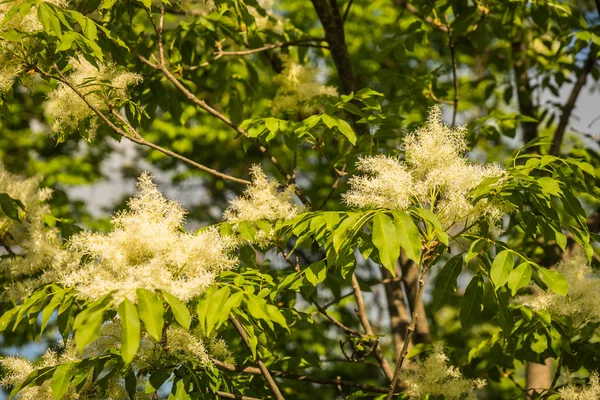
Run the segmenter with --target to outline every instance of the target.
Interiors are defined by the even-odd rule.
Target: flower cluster
[[[250,171],[252,178],[252,183],[248,186],[243,195],[232,200],[229,207],[224,214],[224,219],[235,224],[242,221],[254,221],[263,220],[274,221],[280,219],[291,219],[304,209],[293,202],[293,198],[295,189],[295,185],[288,185],[281,193],[278,189],[279,185],[277,181],[268,178],[259,165],[253,165]]]
[[[407,393],[411,399],[425,399],[429,395],[443,395],[446,400],[475,399],[475,390],[483,388],[486,384],[485,380],[477,379],[474,380],[463,378],[459,370],[452,366],[447,366],[448,358],[444,353],[441,345],[437,344],[434,349],[433,353],[421,364],[413,365],[405,371],[404,377],[407,387]]]
[[[273,101],[272,112],[275,114],[279,112],[283,112],[297,114],[304,118],[313,114],[321,111],[321,106],[310,101],[313,97],[323,95],[337,97],[338,93],[335,87],[322,85],[315,79],[318,74],[316,70],[294,62],[286,60],[283,71],[273,80],[280,85]]]
[[[600,310],[597,305],[600,304],[600,277],[594,274],[592,269],[588,264],[584,256],[577,255],[561,263],[557,266],[557,270],[565,277],[569,285],[568,297],[556,294],[552,292],[546,292],[534,295],[521,296],[517,301],[536,310],[546,310],[552,314],[557,315],[568,315],[577,323],[589,321],[600,321]]]
[[[343,196],[345,201],[350,207],[365,208],[387,208],[401,210],[406,209],[412,201],[423,207],[428,207],[434,211],[447,229],[461,225],[465,227],[481,219],[485,219],[493,226],[498,224],[507,209],[503,202],[483,200],[473,204],[469,196],[470,191],[476,187],[486,178],[504,179],[506,174],[502,169],[494,165],[478,165],[469,163],[464,156],[467,149],[466,130],[463,126],[453,129],[443,123],[439,106],[431,109],[427,125],[404,138],[405,160],[381,155],[364,158],[358,161],[357,169],[365,175],[350,178],[351,189]]]
[[[56,89],[48,94],[48,100],[45,105],[45,113],[52,121],[52,130],[55,132],[75,130],[80,122],[88,122],[91,127],[90,137],[92,136],[96,121],[94,112],[86,102],[101,111],[107,110],[110,104],[117,104],[128,99],[127,88],[138,83],[142,80],[140,75],[128,72],[118,71],[115,65],[98,63],[98,68],[81,56],[76,59],[71,57],[70,64],[72,71],[67,78],[70,84],[74,87],[85,97],[85,101],[72,89],[65,83],[59,83]]]
[[[47,350],[38,363],[32,364],[29,360],[14,356],[0,359],[0,365],[6,371],[6,375],[0,382],[0,386],[6,388],[21,385],[30,373],[37,369],[75,362],[83,360],[82,356],[77,355],[74,342],[70,339],[58,352],[51,349]],[[129,398],[125,385],[125,380],[116,373],[108,380],[105,390],[92,383],[90,374],[85,383],[77,389],[75,383],[71,383],[65,398],[80,400],[122,399]],[[39,386],[29,386],[20,390],[18,395],[20,400],[54,400],[51,385],[52,381],[49,379]],[[99,342],[106,344],[106,348],[97,347],[87,349],[83,356],[91,357],[101,355],[119,341],[115,335],[110,323],[104,326],[109,326],[110,333],[103,327]],[[146,395],[143,391],[137,390],[135,400],[152,399],[151,395]],[[145,382],[143,376],[138,382],[141,387]],[[93,353],[91,349],[98,350]]]
[[[26,39],[18,43],[0,40],[0,94],[11,88],[16,77],[25,70],[25,61],[27,57],[27,50],[30,40]],[[3,21],[11,8],[23,5],[26,0],[0,1],[0,21],[5,22],[0,28],[0,32],[12,29],[26,33],[33,33],[44,30],[38,18],[37,5],[30,6],[29,11],[25,13],[17,13],[11,17],[9,21]],[[44,2],[61,7],[66,4],[66,0],[43,0]]]
[[[560,389],[559,390],[559,395],[561,400],[585,400],[596,399],[600,398],[600,377],[596,371],[590,375],[589,381],[589,385],[584,387],[578,387],[572,384],[570,384]]]
[[[360,159],[357,164],[357,170],[364,174],[353,176],[348,181],[353,189],[343,195],[344,200],[350,207],[365,208],[371,208],[406,209],[410,204],[410,192],[406,189],[412,187],[413,181],[411,173],[398,159],[383,155],[379,155],[372,157],[368,157]]]
[[[212,283],[219,272],[233,268],[238,263],[229,253],[234,247],[233,240],[221,236],[216,229],[211,228],[192,234],[181,229],[186,211],[175,201],[166,199],[158,190],[149,174],[145,173],[139,178],[138,186],[140,191],[129,203],[129,209],[115,215],[112,220],[114,228],[107,234],[84,232],[73,236],[68,244],[70,249],[87,257],[83,267],[63,277],[62,283],[75,288],[81,297],[96,299],[111,292],[117,298],[128,297],[133,303],[137,301],[136,290],[140,288],[151,290],[164,290],[186,301],[200,294]]]
[[[39,189],[40,178],[21,179],[17,176],[6,171],[4,167],[0,164],[0,193],[6,193],[12,198],[19,201],[23,204],[25,211],[21,222],[15,221],[2,214],[0,218],[0,238],[6,247],[15,254],[11,257],[0,260],[0,270],[4,272],[11,282],[5,289],[1,297],[17,302],[41,285],[58,279],[58,268],[67,268],[73,264],[73,258],[62,247],[58,229],[46,226],[43,220],[44,216],[50,214],[50,209],[46,202],[51,196],[51,190],[46,188]]]

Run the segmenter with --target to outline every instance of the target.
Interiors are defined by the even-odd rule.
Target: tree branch
[[[536,114],[536,108],[532,100],[532,91],[529,79],[528,67],[522,57],[523,51],[523,45],[521,41],[514,41],[512,44],[513,68],[515,76],[519,113],[528,117],[535,118]],[[538,122],[525,121],[521,123],[523,134],[524,143],[527,143],[534,139],[538,136]],[[537,147],[533,146],[527,150],[531,152],[537,151]]]
[[[259,367],[261,374],[265,380],[267,384],[277,400],[285,400],[272,376],[266,366],[262,361],[258,354],[256,356],[256,361]],[[232,323],[235,328],[242,339],[247,348],[252,352],[252,348],[249,342],[247,337],[246,332],[243,327],[237,319],[237,318],[232,315],[229,319]]]
[[[247,132],[224,115],[215,109],[208,105],[205,101],[200,99],[189,90],[163,65],[153,63],[141,55],[137,54],[137,58],[149,66],[160,71],[174,84],[176,88],[180,90],[190,101],[220,120],[237,132],[239,134],[252,141],[254,145],[258,148],[260,152],[264,154],[284,177],[288,183],[292,177],[283,168],[279,162],[263,145],[249,137]],[[296,194],[305,205],[310,206],[310,202],[298,188],[296,190]]]
[[[387,281],[384,285],[388,307],[392,337],[392,341],[394,345],[395,353],[395,359],[399,358],[404,345],[406,332],[410,322],[401,281],[398,279],[394,279],[391,272],[384,268],[383,267],[382,272],[383,278]]]
[[[129,140],[135,143],[152,148],[165,154],[178,159],[206,172],[223,179],[238,183],[249,184],[252,182],[246,180],[233,177],[198,163],[172,151],[163,148],[141,137],[121,115],[113,109],[110,112],[127,125],[132,134],[127,134],[124,130],[115,125],[105,114],[92,104],[88,100],[66,77],[60,70],[57,65],[53,61],[53,68],[59,76],[57,77],[39,69],[36,71],[45,76],[58,80],[69,87],[77,96],[81,98],[90,109],[105,123],[116,133]]]
[[[416,306],[413,310],[411,323],[407,330],[406,336],[400,356],[397,361],[396,366],[386,399],[387,400],[391,400],[396,389],[396,385],[400,377],[400,372],[405,358],[408,352],[408,347],[415,329],[419,315],[417,311],[419,305],[422,305],[422,297],[426,281],[427,274],[429,266],[427,253],[422,256],[422,268],[421,277],[419,280],[419,286],[415,301]]]
[[[263,399],[253,397],[236,394],[225,392],[219,391],[215,391],[215,394],[220,397],[229,399],[244,400],[261,400]]]
[[[449,28],[440,21],[429,16],[422,16],[417,8],[411,4],[404,0],[395,0],[396,5],[400,6],[418,18],[430,25],[434,28],[443,32],[448,32]]]
[[[583,66],[578,75],[577,80],[566,103],[563,107],[563,111],[551,145],[550,154],[555,156],[559,154],[561,146],[569,120],[577,100],[582,89],[586,82],[587,77],[594,67],[597,60],[597,53],[590,45],[589,53]]]
[[[455,49],[455,44],[453,39],[452,30],[448,23],[448,33],[450,50],[451,56],[452,70],[454,91],[453,106],[452,123],[451,127],[455,127],[456,123],[456,119],[459,99],[459,86],[457,68],[457,61]]]
[[[400,258],[400,265],[402,272],[402,279],[407,296],[408,303],[411,313],[416,311],[421,316],[416,323],[416,330],[413,339],[414,343],[431,343],[431,336],[428,322],[426,316],[424,307],[422,302],[418,303],[416,301],[419,282],[419,272],[416,263],[408,259],[403,251]]]
[[[367,335],[374,337],[375,335],[370,323],[368,320],[361,289],[355,274],[353,272],[352,277],[352,286],[356,298],[357,308],[358,306],[357,313],[358,317]],[[393,372],[383,353],[378,339],[372,339],[371,343],[374,349],[374,354],[381,366],[386,377],[391,381],[393,377]]]
[[[219,42],[217,45],[217,52],[214,53],[215,57],[198,65],[184,68],[191,71],[208,66],[209,65],[223,57],[242,56],[250,55],[275,49],[293,46],[304,47],[309,47],[327,49],[330,47],[318,44],[308,43],[306,42],[317,41],[324,41],[324,38],[308,38],[304,39],[300,39],[287,42],[279,42],[272,44],[268,44],[258,48],[238,51],[223,51]]]
[[[270,371],[273,376],[284,379],[295,380],[323,385],[330,385],[356,388],[365,391],[380,393],[387,393],[388,389],[383,387],[376,386],[339,379],[335,379],[325,378],[289,373],[281,371]],[[260,369],[255,367],[240,367],[227,364],[212,358],[212,362],[220,369],[238,373],[243,373],[257,375],[262,375]]]
[[[345,35],[343,25],[343,20],[338,8],[336,0],[329,0],[329,5],[327,0],[311,0],[325,31],[325,40],[328,42],[331,54],[341,80],[341,86],[344,94],[348,94],[351,92],[356,92],[356,83],[345,40]]]

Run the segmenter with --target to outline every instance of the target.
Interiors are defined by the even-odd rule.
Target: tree
[[[11,0],[0,4],[0,155],[0,230],[3,314],[0,321],[4,350],[42,339],[50,349],[36,362],[14,355],[2,358],[3,386],[17,398],[171,398],[175,399],[342,398],[516,398],[573,399],[598,397],[600,290],[594,272],[600,218],[596,173],[600,165],[593,135],[573,131],[569,123],[587,83],[598,80],[600,4],[582,1],[377,0],[289,2],[217,1]],[[100,182],[115,175],[138,180],[138,191],[107,220],[73,196],[72,187]],[[179,198],[192,198],[190,210],[162,194],[154,180],[167,180]],[[559,89],[569,88],[567,99],[545,102],[549,92],[559,98]],[[135,149],[135,156],[118,155],[121,148]],[[123,164],[122,171],[106,171],[115,161]]]

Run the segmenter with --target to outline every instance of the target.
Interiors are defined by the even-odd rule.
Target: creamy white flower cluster
[[[464,378],[458,369],[453,366],[447,366],[448,358],[444,353],[442,344],[436,344],[432,353],[422,364],[412,364],[403,374],[403,378],[407,386],[407,393],[411,399],[424,399],[429,395],[444,395],[446,400],[475,399],[476,390],[482,388],[486,385],[486,381],[481,379],[470,379]]]
[[[18,42],[11,42],[0,39],[0,94],[11,88],[16,77],[25,70],[25,61],[27,57],[27,48],[29,45],[29,40]],[[27,13],[23,15],[20,12],[14,15],[0,27],[0,32],[12,29],[28,33],[35,33],[44,29],[38,18],[37,5],[33,5]],[[11,8],[23,4],[26,0],[0,1],[0,21],[4,21],[5,17]],[[44,2],[57,6],[62,7],[66,4],[66,0],[41,0]]]
[[[211,356],[229,364],[232,364],[232,356],[224,341],[220,339],[203,337],[198,331],[188,331],[182,328],[170,326],[166,332],[166,342],[159,343],[147,334],[143,334],[139,349],[131,365],[136,373],[137,387],[143,387],[147,378],[146,374],[138,371],[147,371],[160,368],[168,358],[173,363],[173,358],[180,360],[191,360],[201,365],[207,366],[212,363]],[[122,334],[120,320],[116,318],[102,325],[100,337],[86,348],[83,354],[77,354],[73,340],[69,340],[60,353],[49,349],[42,357],[41,361],[35,365],[25,358],[13,356],[0,359],[0,365],[5,372],[5,376],[0,382],[0,386],[7,388],[17,386],[24,382],[28,375],[36,369],[74,362],[87,358],[99,356],[121,346]],[[87,400],[124,399],[128,397],[123,378],[116,374],[109,380],[105,391],[94,385],[90,379],[79,390],[72,384],[66,397],[70,399]],[[50,385],[52,381],[48,380],[43,385],[25,388],[19,392],[19,400],[54,400]],[[152,399],[152,394],[148,395],[139,389],[136,393],[136,399]]]
[[[243,195],[235,198],[231,201],[229,207],[224,214],[224,219],[229,222],[236,223],[243,221],[254,221],[263,220],[274,221],[280,219],[291,219],[299,213],[303,211],[303,207],[294,203],[293,198],[296,187],[293,185],[286,186],[283,191],[279,191],[279,184],[276,180],[268,178],[259,165],[253,165],[250,170],[252,181],[247,187]]]
[[[268,178],[259,165],[253,165],[250,170],[252,181],[247,187],[243,194],[233,199],[224,214],[224,220],[232,223],[235,229],[241,221],[254,222],[264,220],[271,222],[289,219],[304,211],[304,207],[294,202],[294,193],[296,189],[295,185],[288,185],[281,192],[279,189],[279,184],[276,180]],[[269,231],[259,230],[255,235],[251,243],[261,247],[266,247],[273,238],[274,230]],[[249,241],[246,239],[240,239],[242,243]]]
[[[356,169],[364,174],[351,177],[349,181],[351,188],[343,197],[345,202],[351,207],[371,209],[380,208],[403,210],[413,203],[419,206],[429,208],[436,213],[446,229],[459,226],[468,226],[481,219],[485,219],[493,226],[497,225],[508,208],[499,201],[491,202],[484,199],[474,205],[469,197],[469,192],[487,178],[505,179],[506,173],[500,167],[493,165],[479,165],[468,162],[464,155],[467,149],[466,130],[463,126],[453,129],[443,124],[440,107],[433,107],[430,112],[427,124],[404,138],[405,160],[383,155],[361,158]]]
[[[557,269],[566,279],[569,286],[568,297],[556,294],[553,292],[547,292],[531,295],[522,296],[516,300],[522,304],[527,305],[536,310],[545,310],[554,315],[568,315],[577,323],[596,321],[600,321],[600,276],[594,273],[584,256],[578,255],[568,259],[558,265]]]
[[[236,247],[232,239],[222,237],[216,229],[211,228],[192,234],[181,229],[186,211],[175,201],[166,199],[153,183],[149,174],[145,173],[139,178],[138,186],[141,191],[129,201],[129,209],[115,215],[112,220],[114,227],[108,234],[85,232],[72,236],[68,249],[88,257],[82,268],[63,277],[62,283],[75,288],[81,297],[95,299],[112,292],[116,298],[126,297],[136,303],[136,289],[162,290],[172,294],[185,302],[200,294],[213,283],[216,275],[237,265],[237,260],[229,254]]]
[[[11,198],[21,201],[25,209],[25,214],[20,223],[9,218],[2,213],[0,217],[0,234],[5,244],[16,254],[11,257],[5,257],[0,260],[0,269],[11,282],[3,291],[2,296],[6,300],[18,301],[30,294],[39,286],[59,279],[58,268],[69,268],[75,264],[72,256],[62,248],[58,229],[46,226],[43,221],[44,215],[50,214],[50,209],[46,202],[51,196],[51,189],[39,189],[41,178],[37,177],[24,179],[10,173],[0,164],[0,193],[7,193]]]
[[[590,376],[588,385],[583,387],[579,387],[573,384],[569,384],[559,390],[559,395],[560,400],[587,400],[596,399],[600,398],[600,377],[597,372],[593,372]]]
[[[282,112],[297,114],[303,118],[322,111],[322,107],[318,104],[309,102],[313,97],[323,95],[337,97],[338,93],[335,87],[322,85],[316,79],[318,71],[300,64],[298,64],[289,60],[285,60],[283,71],[273,80],[280,85],[272,104],[272,112],[275,114]]]
[[[106,64],[98,63],[98,67],[94,66],[81,55],[76,59],[71,57],[70,64],[72,70],[67,79],[85,98],[88,103],[101,111],[106,111],[110,104],[116,104],[128,98],[127,88],[142,81],[141,76],[137,74],[118,70],[114,64]],[[44,106],[46,115],[52,120],[52,131],[57,132],[76,129],[79,123],[87,120],[90,124],[89,136],[93,136],[96,122],[95,113],[77,93],[64,83],[60,82],[55,90],[48,94],[48,99]]]

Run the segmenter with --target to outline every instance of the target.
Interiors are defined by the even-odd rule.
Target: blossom
[[[384,208],[403,210],[409,207],[413,200],[419,207],[428,208],[435,212],[445,229],[467,227],[480,220],[485,220],[492,226],[498,225],[502,217],[510,208],[500,199],[489,200],[483,199],[474,204],[469,193],[487,178],[497,178],[497,185],[506,178],[506,172],[496,165],[479,165],[468,162],[464,155],[467,149],[466,131],[465,127],[451,128],[442,123],[440,108],[435,107],[431,109],[427,125],[404,137],[405,161],[393,157],[381,155],[366,157],[359,160],[357,168],[363,175],[350,178],[350,190],[343,197],[348,206],[362,208]]]
[[[32,40],[26,37],[20,43],[0,40],[0,94],[11,88],[16,77],[25,70],[25,60],[27,57],[27,48]],[[21,32],[28,33],[35,33],[43,30],[43,27],[38,18],[38,5],[31,5],[25,13],[18,12],[7,21],[3,21],[11,8],[23,5],[25,0],[8,1],[0,2],[0,21],[4,22],[0,28],[0,32],[14,29]],[[42,2],[48,3],[60,7],[65,6],[66,0],[42,0]]]
[[[577,255],[564,261],[557,265],[557,271],[561,273],[567,280],[569,288],[567,297],[551,292],[544,292],[539,294],[522,296],[516,300],[522,304],[527,305],[536,310],[545,310],[554,315],[568,315],[577,323],[588,321],[600,321],[600,310],[597,305],[600,304],[600,284],[599,276],[593,272],[584,256]]]
[[[186,301],[204,292],[205,288],[212,284],[217,274],[237,266],[237,260],[228,254],[234,247],[234,240],[221,236],[215,228],[206,229],[194,234],[184,231],[181,227],[186,213],[176,201],[166,199],[152,182],[151,176],[145,172],[139,179],[138,186],[140,192],[129,201],[129,210],[118,213],[112,218],[113,230],[107,234],[84,232],[73,236],[68,245],[71,250],[87,256],[82,268],[64,276],[62,283],[75,289],[84,298],[96,299],[112,292],[116,298],[126,297],[134,302],[138,299],[135,292],[138,288],[166,291]]]
[[[55,281],[58,277],[57,268],[68,268],[75,260],[62,247],[58,229],[45,225],[43,218],[50,213],[50,208],[47,203],[51,196],[52,192],[49,188],[40,188],[41,177],[23,179],[9,172],[0,164],[0,193],[6,193],[12,198],[21,202],[25,210],[20,222],[12,220],[4,214],[0,215],[0,239],[16,254],[12,257],[0,259],[0,270],[4,272],[11,282],[2,293],[3,298],[16,302],[29,294],[42,284]]]
[[[311,99],[316,96],[323,95],[337,97],[338,93],[335,87],[322,85],[316,79],[318,72],[314,69],[286,60],[283,71],[273,80],[280,85],[273,101],[272,112],[275,114],[279,112],[296,113],[304,117],[319,112],[321,108],[319,105],[310,103]]]
[[[558,390],[559,394],[559,398],[562,400],[587,400],[600,398],[600,378],[597,372],[593,372],[590,376],[588,385],[584,387],[578,387],[572,384],[570,384]]]
[[[444,395],[446,400],[475,399],[475,391],[485,386],[486,382],[480,379],[471,380],[463,377],[459,370],[453,366],[448,366],[448,357],[444,354],[442,345],[438,344],[434,348],[433,352],[422,364],[412,364],[404,373],[404,377],[407,387],[407,393],[411,399],[424,399],[429,395]]]
[[[48,99],[44,106],[46,115],[52,120],[52,131],[57,132],[68,130],[75,130],[80,122],[94,123],[95,119],[95,114],[87,103],[101,111],[107,110],[110,104],[117,104],[128,99],[127,88],[138,83],[142,80],[140,75],[124,71],[118,71],[115,65],[98,63],[98,67],[93,65],[81,55],[76,59],[71,58],[69,63],[73,71],[67,77],[70,84],[83,94],[86,100],[85,102],[72,88],[60,81],[57,88],[48,94]]]
[[[404,210],[410,205],[410,191],[413,185],[411,173],[407,169],[397,158],[383,155],[376,155],[378,156],[362,158],[357,162],[357,170],[364,173],[362,175],[354,176],[349,179],[351,190],[341,196],[350,207],[365,208],[384,208]]]
[[[254,221],[263,220],[274,221],[280,219],[291,219],[304,209],[293,202],[293,198],[295,189],[295,185],[288,185],[281,193],[278,189],[279,185],[277,181],[268,178],[259,165],[253,165],[250,170],[252,181],[242,196],[237,197],[231,201],[229,207],[224,214],[224,219],[230,222],[237,223],[243,221]]]

